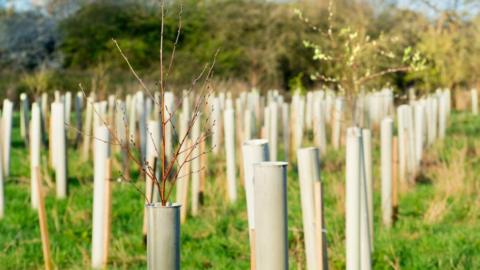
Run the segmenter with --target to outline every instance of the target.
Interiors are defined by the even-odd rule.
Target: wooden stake
[[[266,134],[267,132],[265,127],[263,125],[261,128],[260,137],[266,139],[268,139]]]
[[[143,230],[142,228],[143,234],[144,243],[146,246],[147,242],[147,212],[145,206],[145,205],[149,203],[148,200],[149,196],[147,193],[145,196],[143,212],[144,213],[143,218]],[[151,182],[146,178],[145,184],[146,186],[146,190],[150,190],[149,186],[149,182]],[[140,177],[145,177],[145,173],[141,173]],[[150,203],[152,203],[151,201]]]
[[[410,162],[411,162],[410,159],[415,159],[415,153],[411,153],[410,145],[410,141],[413,139],[409,137],[410,132],[406,131],[405,132],[406,134],[402,143],[403,144],[405,148],[406,162],[406,181],[404,181],[402,187],[402,191],[405,191],[414,180],[415,176],[415,168],[413,168],[413,171],[409,171],[411,166],[409,166]],[[411,126],[408,128],[412,128]]]
[[[256,269],[256,265],[255,263],[256,259],[255,254],[255,229],[250,229],[250,262],[251,266],[250,268],[251,270],[255,270]]]
[[[235,114],[236,120],[235,118],[236,124],[235,130],[236,132],[236,149],[241,149],[242,145],[244,141],[244,129],[242,125],[243,115],[243,111],[238,108],[237,108],[235,112],[236,116]],[[244,183],[243,178],[244,180],[243,162],[242,151],[240,151],[236,154],[238,155],[237,164],[238,169],[239,167],[240,182],[243,187]]]
[[[182,186],[183,189],[182,194],[183,192],[182,201],[182,206],[180,210],[181,212],[181,224],[184,224],[186,220],[187,216],[188,204],[188,190],[190,175],[190,170],[191,162],[186,162],[184,166],[184,175],[179,175],[179,177],[184,177],[184,183]],[[191,145],[191,141],[187,139],[185,148],[188,149]]]
[[[208,157],[206,152],[205,151],[205,139],[200,142],[200,168],[201,168],[200,175],[200,181],[199,200],[199,204],[202,205],[204,204],[204,194],[206,182],[207,159]]]
[[[50,259],[49,239],[48,234],[47,219],[46,215],[44,202],[41,183],[41,176],[40,169],[37,165],[34,170],[35,174],[36,183],[38,187],[38,210],[40,230],[41,234],[42,248],[44,260],[45,269],[48,270],[52,269],[51,258]]]
[[[155,197],[155,181],[159,181],[154,179],[153,179],[150,181],[149,194],[150,202],[153,203],[157,200]],[[158,160],[157,157],[154,157],[152,162],[150,166],[152,166],[152,169],[153,175],[156,175],[157,168],[157,164]]]
[[[106,268],[108,263],[108,258],[109,244],[111,229],[111,206],[112,202],[111,197],[111,172],[112,162],[110,158],[109,157],[106,161],[105,184],[105,211],[106,219],[104,225],[105,223],[105,227],[104,252],[104,268]]]
[[[126,179],[130,179],[130,162],[128,156],[128,154],[130,150],[130,143],[128,135],[129,134],[128,129],[128,125],[126,125],[126,136],[125,134],[126,140],[124,144],[124,147],[121,147],[122,166],[123,166],[122,172]]]
[[[392,170],[392,203],[393,213],[392,211],[393,217],[393,223],[397,220],[398,210],[398,141],[396,136],[394,136],[393,140],[392,155],[393,155],[392,159],[393,163]]]
[[[318,261],[317,264],[320,270],[327,270],[328,268],[327,245],[326,238],[324,234],[324,228],[323,205],[323,199],[322,182],[316,181],[314,185],[315,217],[315,226],[316,246],[318,251],[317,256]]]
[[[143,228],[142,228],[144,244],[147,245],[147,215],[145,207],[145,203],[144,205],[144,209],[143,214],[144,212],[143,219]],[[145,202],[146,204],[146,199]]]
[[[243,159],[243,155],[242,151],[238,151],[237,156],[238,154],[237,165],[237,166],[239,169],[240,183],[243,188],[245,185],[244,180],[244,176]],[[236,149],[241,149],[241,143],[240,146]],[[242,136],[242,133],[239,133],[239,136]]]
[[[151,204],[155,203],[154,201],[155,185],[154,180],[149,178],[146,174],[144,174],[145,178],[145,191],[146,189],[145,198],[145,204],[150,203]],[[146,244],[147,232],[147,211],[145,207],[144,210],[144,215],[143,232],[144,240]],[[153,157],[153,159],[148,162],[149,166],[152,166],[153,175],[156,175],[157,165],[157,157]]]

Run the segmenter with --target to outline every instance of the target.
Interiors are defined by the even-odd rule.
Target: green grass
[[[447,201],[447,208],[435,222],[425,222],[425,215],[439,191],[439,176],[435,166],[452,163],[456,157],[453,153],[462,148],[468,148],[466,161],[462,169],[466,172],[464,181],[475,183],[480,172],[480,158],[477,154],[480,150],[480,119],[459,112],[452,116],[447,139],[443,142],[437,142],[428,152],[437,165],[428,166],[424,172],[426,181],[413,187],[400,196],[399,220],[392,229],[386,229],[380,223],[379,150],[374,150],[375,216],[374,269],[476,269],[480,268],[480,205],[474,183],[472,192],[451,195]],[[225,199],[225,164],[221,158],[210,157],[205,205],[197,218],[189,217],[181,232],[181,257],[183,269],[249,269],[249,254],[246,209],[244,192],[239,183],[239,196],[237,204],[229,205]],[[92,212],[92,163],[81,163],[78,151],[71,149],[69,153],[69,197],[64,200],[56,200],[54,186],[47,189],[46,205],[53,261],[57,269],[88,269],[90,265],[91,220]],[[6,210],[5,217],[0,223],[0,269],[40,269],[43,265],[37,213],[30,208],[30,173],[28,153],[20,138],[17,118],[15,118],[12,144],[11,173],[5,184]],[[142,237],[143,205],[142,196],[128,183],[114,183],[113,188],[112,235],[109,265],[110,269],[145,269],[145,250]],[[329,262],[332,269],[345,269],[343,198],[344,166],[344,152],[329,151],[323,162],[323,178],[325,182],[325,216],[329,249]],[[289,164],[288,191],[290,265],[292,269],[304,268],[303,239],[299,187],[295,164]],[[50,171],[48,176],[55,179]]]

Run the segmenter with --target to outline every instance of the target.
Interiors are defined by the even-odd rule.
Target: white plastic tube
[[[300,183],[301,201],[304,233],[305,251],[306,253],[307,269],[311,270],[322,269],[321,266],[323,262],[316,257],[323,255],[322,246],[322,242],[317,241],[316,229],[317,223],[322,223],[321,217],[316,217],[315,213],[318,211],[321,205],[315,205],[315,183],[320,183],[320,152],[318,148],[312,147],[307,148],[302,148],[297,151],[298,169]]]
[[[42,132],[42,139],[46,141],[47,135],[47,129],[48,129],[47,125],[48,105],[48,94],[46,93],[42,93],[41,97],[41,101],[40,106],[41,112]]]
[[[164,95],[164,100],[165,121],[170,120],[165,125],[165,152],[167,160],[171,160],[173,153],[173,148],[172,150],[173,145],[172,141],[173,125],[175,122],[175,118],[174,113],[175,109],[174,105],[174,96],[172,92],[165,92]]]
[[[169,206],[162,206],[160,203],[145,205],[148,217],[147,242],[147,268],[150,270],[179,270],[180,268],[180,205],[176,204]]]
[[[144,97],[143,92],[139,91],[136,95],[136,109],[140,139],[140,152],[142,160],[143,162],[146,158],[146,154],[147,132],[147,114],[146,103]]]
[[[222,123],[220,98],[218,96],[217,98],[213,98],[213,102],[212,107],[213,111],[211,112],[212,128],[212,147],[213,147],[212,151],[214,154],[218,154],[219,152],[221,140],[221,134],[222,136],[221,129]]]
[[[255,196],[254,200],[255,206],[255,254],[255,261],[256,269],[269,270],[284,270],[288,269],[288,234],[287,211],[287,162],[262,162],[254,164],[254,168]]]
[[[147,123],[146,138],[146,169],[148,173],[155,168],[155,158],[159,158],[159,153],[161,150],[160,129],[160,125],[159,121],[154,121],[152,120]],[[158,198],[155,197],[155,192],[153,195],[152,193],[154,189],[154,183],[152,177],[151,179],[147,174],[146,179],[146,191],[145,193],[148,199],[153,198],[153,202],[150,203],[156,202]],[[152,173],[156,176],[156,171]]]
[[[92,237],[92,268],[97,269],[103,268],[105,255],[104,245],[106,216],[105,209],[106,205],[105,194],[106,161],[110,154],[109,145],[109,132],[107,126],[100,126],[95,129],[95,135],[94,146],[95,150],[94,157],[94,184],[93,204]]]
[[[438,135],[437,129],[438,125],[438,102],[436,98],[432,97],[431,99],[432,109],[431,117],[430,122],[431,120],[432,134],[432,142],[436,140]]]
[[[54,150],[52,159],[55,170],[56,186],[57,198],[65,198],[67,194],[67,155],[66,140],[65,123],[64,104],[61,102],[55,102],[51,104],[52,120],[52,142],[49,143],[54,143]]]
[[[440,105],[439,108],[439,130],[438,134],[440,139],[444,138],[446,134],[447,123],[448,107],[447,95],[443,92],[439,95],[439,101]]]
[[[269,106],[269,119],[270,117],[269,125],[269,130],[268,134],[269,136],[269,140],[270,160],[274,161],[277,160],[278,138],[278,106],[276,102],[272,102]]]
[[[264,115],[263,113],[264,120],[263,118],[264,122],[263,124],[261,138],[266,139],[268,140],[270,136],[270,127],[271,129],[270,122],[271,118],[270,117],[270,111],[268,106],[264,108]]]
[[[393,175],[392,168],[392,161],[393,133],[393,120],[390,118],[385,118],[381,124],[381,196],[382,218],[383,224],[387,227],[391,227],[392,223],[392,216],[393,212],[392,205],[392,179]]]
[[[343,101],[340,97],[335,100],[335,105],[333,114],[334,118],[332,130],[332,145],[334,149],[339,149],[340,143],[340,139],[343,110]]]
[[[136,110],[137,110],[135,101],[136,97],[135,95],[130,97],[130,99],[129,100],[127,95],[127,100],[128,120],[128,139],[131,144],[136,143],[137,135],[136,136],[137,125],[136,127],[137,119],[137,114]]]
[[[251,137],[255,137],[254,134],[255,116],[253,112],[249,109],[248,108],[244,110],[244,140],[249,140],[253,138]]]
[[[201,166],[200,161],[201,157],[200,148],[201,135],[200,130],[201,117],[200,113],[198,113],[192,127],[192,147],[195,147],[192,150],[191,160],[192,180],[192,215],[194,216],[198,215],[199,204],[200,182],[200,172]]]
[[[407,113],[406,113],[408,105],[402,105],[397,108],[398,130],[398,143],[399,165],[399,178],[401,182],[406,182],[407,166],[407,153],[408,149],[407,132],[407,121],[406,117]]]
[[[21,105],[20,112],[20,127],[21,135],[24,140],[27,145],[28,143],[29,137],[28,133],[29,129],[29,105],[28,96],[24,93],[23,92],[20,96]]]
[[[477,89],[472,89],[471,92],[471,103],[472,113],[473,115],[477,115],[478,113],[478,94]]]
[[[13,103],[10,100],[6,99],[3,101],[2,124],[2,132],[3,130],[2,139],[3,161],[3,168],[4,176],[10,176],[10,156],[11,140],[12,118]]]
[[[373,235],[374,231],[373,224],[373,213],[374,209],[373,204],[373,174],[372,170],[373,165],[372,156],[372,137],[370,129],[362,129],[362,148],[364,165],[365,187],[367,207],[365,215],[367,215],[369,229],[368,234],[370,236],[369,241],[372,251],[373,249]]]
[[[65,123],[68,127],[70,124],[70,117],[71,113],[72,97],[71,92],[67,91],[65,94],[64,99],[64,103]]]
[[[414,126],[415,125],[414,118],[414,113],[413,106],[407,106],[406,114],[407,134],[407,148],[408,146],[407,155],[407,166],[408,180],[412,182],[414,180],[416,172],[417,172],[415,148],[415,144],[416,142]]]
[[[360,227],[360,213],[361,209],[360,202],[360,175],[361,171],[360,154],[361,136],[359,128],[347,128],[346,151],[346,269],[351,270],[359,270],[361,261],[360,258],[360,236],[361,232]]]
[[[3,164],[2,160],[3,158],[1,154],[0,153],[0,221],[4,216],[5,201],[4,194],[4,181]],[[0,152],[1,150],[1,143],[0,145]]]
[[[283,138],[284,154],[284,160],[288,161],[289,157],[290,139],[290,128],[291,128],[289,124],[290,119],[289,112],[289,104],[284,102],[282,105],[282,134]]]
[[[86,105],[85,122],[84,132],[85,136],[83,136],[82,155],[84,161],[88,160],[89,156],[89,152],[91,141],[91,135],[93,134],[92,130],[93,124],[93,101],[94,103],[93,97],[88,97],[86,101]]]
[[[369,189],[367,168],[369,167],[367,164],[364,145],[363,130],[361,130],[361,134],[360,151],[364,154],[360,156],[361,161],[360,170],[361,170],[360,177],[360,242],[360,263],[361,261],[360,269],[365,270],[371,270],[371,258],[372,244],[373,238],[370,231],[373,230],[370,226],[369,196]]]
[[[325,112],[324,103],[322,100],[318,100],[315,102],[314,113],[314,137],[315,145],[319,147],[322,155],[326,154],[327,143],[326,138]]]
[[[301,97],[299,97],[298,101],[294,108],[295,117],[295,121],[294,125],[295,129],[294,131],[295,133],[295,146],[294,144],[296,150],[297,149],[301,147],[303,139],[303,135],[305,119],[304,120],[305,112],[305,100]]]
[[[224,112],[224,123],[225,141],[225,145],[227,168],[227,187],[228,197],[231,203],[235,202],[237,197],[236,184],[235,150],[234,117],[234,109],[226,109]]]
[[[35,178],[35,170],[40,164],[41,139],[41,115],[40,108],[37,103],[32,103],[32,115],[30,131],[30,153],[31,183],[31,200],[32,208],[37,209],[38,207],[38,201],[39,187],[37,186],[37,182]]]
[[[305,129],[307,130],[311,130],[313,125],[313,109],[314,103],[313,96],[313,92],[309,91],[306,95],[305,117]]]
[[[424,106],[422,101],[417,101],[414,106],[415,136],[415,160],[417,167],[419,167],[422,159],[424,146],[424,130],[425,122],[424,124],[425,115],[425,111]]]
[[[246,141],[242,146],[243,156],[244,175],[245,179],[244,178],[246,197],[247,203],[248,223],[250,229],[254,229],[255,222],[254,221],[254,164],[257,163],[269,160],[269,154],[268,141],[263,139],[255,139]]]
[[[126,103],[122,100],[118,99],[116,102],[116,107],[114,120],[115,124],[114,123],[117,138],[119,142],[124,146],[127,142],[128,144],[127,133],[127,114]]]
[[[78,91],[75,97],[75,122],[77,131],[75,141],[76,145],[79,143],[82,137],[83,126],[82,117],[82,111],[84,104],[83,93]]]

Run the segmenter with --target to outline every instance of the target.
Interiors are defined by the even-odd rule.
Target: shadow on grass
[[[422,173],[419,173],[415,179],[415,182],[420,185],[431,185],[432,183],[432,179],[426,175]]]
[[[76,177],[68,177],[67,182],[68,180],[68,185],[71,186],[81,186],[86,184],[82,182]]]
[[[20,140],[12,140],[11,143],[11,148],[25,149],[29,149],[28,148],[25,143],[24,141]]]

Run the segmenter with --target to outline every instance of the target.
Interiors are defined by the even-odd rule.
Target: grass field
[[[373,259],[374,269],[480,269],[480,202],[478,176],[480,172],[480,119],[463,113],[454,113],[451,118],[447,138],[442,142],[438,142],[427,151],[423,164],[423,173],[415,187],[410,187],[400,195],[398,222],[390,229],[383,228],[380,221],[380,199],[379,156],[378,147],[374,151],[375,210],[375,235]],[[205,204],[198,218],[189,217],[181,232],[181,260],[183,269],[249,269],[249,255],[246,208],[243,189],[236,204],[229,206],[225,199],[225,165],[222,158],[209,157],[209,165]],[[69,197],[64,200],[56,200],[54,184],[47,185],[46,205],[51,246],[54,265],[59,269],[88,269],[90,265],[90,255],[92,204],[92,163],[80,163],[79,152],[69,149]],[[37,269],[43,266],[40,238],[37,215],[30,207],[30,173],[28,151],[20,138],[17,117],[12,135],[11,174],[5,185],[6,206],[4,219],[0,221],[0,269]],[[109,265],[110,269],[146,269],[146,250],[143,244],[142,232],[143,210],[142,196],[128,183],[115,183],[113,187],[112,236]],[[331,269],[345,269],[344,228],[344,152],[329,151],[323,162],[323,177],[325,184],[325,216],[329,248],[328,252]],[[288,192],[290,269],[305,269],[299,187],[295,164],[289,164]],[[53,173],[49,171],[48,176],[54,180]],[[44,165],[47,160],[44,152]],[[374,144],[378,146],[378,137]]]

